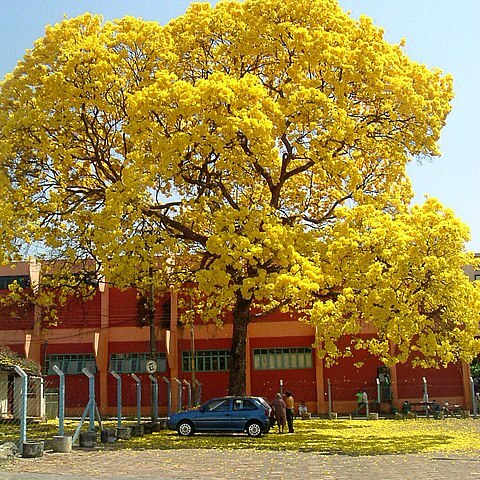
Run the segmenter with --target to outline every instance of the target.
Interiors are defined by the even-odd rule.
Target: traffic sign
[[[156,361],[152,359],[148,359],[146,362],[146,372],[150,374],[153,374],[157,372],[157,367],[158,369],[157,363]]]

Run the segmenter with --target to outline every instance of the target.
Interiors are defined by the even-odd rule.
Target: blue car
[[[240,396],[224,397],[211,399],[196,409],[177,413],[170,415],[167,420],[168,429],[176,430],[182,436],[192,435],[196,432],[245,432],[252,437],[258,437],[269,431],[270,406],[262,397]]]

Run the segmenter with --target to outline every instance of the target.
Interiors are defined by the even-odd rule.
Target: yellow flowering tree
[[[316,327],[319,351],[333,361],[338,357],[337,339],[351,334],[356,348],[367,348],[390,364],[413,356],[416,363],[435,364],[472,358],[480,346],[474,339],[478,323],[479,295],[460,268],[474,261],[463,249],[469,233],[464,225],[434,200],[410,209],[411,189],[404,167],[416,156],[438,156],[437,142],[452,100],[452,78],[410,60],[399,45],[390,45],[369,18],[351,19],[334,0],[249,0],[220,2],[214,9],[207,4],[192,4],[184,15],[163,26],[129,17],[104,24],[100,17],[87,14],[51,27],[0,86],[0,182],[6,189],[0,216],[5,243],[3,259],[24,251],[26,244],[40,244],[45,254],[99,269],[119,286],[155,281],[157,285],[193,284],[194,308],[206,320],[221,320],[226,311],[233,315],[230,394],[244,393],[247,326],[256,317],[277,310],[295,312]],[[358,337],[363,328],[375,328],[379,337],[365,342]],[[146,274],[153,263],[157,266],[153,280]]]

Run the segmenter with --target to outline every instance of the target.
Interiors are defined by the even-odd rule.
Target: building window
[[[96,373],[97,369],[94,354],[55,354],[46,356],[46,370],[48,375],[52,375],[57,373],[53,369],[54,364],[65,374],[78,374],[82,373],[83,368],[87,368],[92,373]]]
[[[228,371],[230,364],[230,350],[208,350],[204,351],[195,351],[195,371],[203,372],[224,371]],[[191,372],[191,351],[182,351],[182,363],[184,372]]]
[[[312,348],[296,347],[291,347],[289,348],[279,348],[257,349],[253,349],[254,363],[254,369],[258,370],[298,369],[311,368],[312,366]]]
[[[9,286],[16,282],[20,287],[28,287],[30,284],[30,279],[28,275],[19,275],[17,276],[1,276],[0,279],[0,290],[6,290],[10,287]]]
[[[151,353],[118,353],[110,355],[110,359],[109,372],[114,371],[119,374],[123,373],[127,374],[132,373],[146,373],[146,361],[152,358]],[[156,352],[155,359],[157,363],[157,372],[166,372],[166,353]]]

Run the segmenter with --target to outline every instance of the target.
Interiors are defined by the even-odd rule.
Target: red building
[[[144,366],[150,355],[151,332],[155,340],[160,413],[167,410],[167,385],[163,376],[177,386],[175,379],[192,383],[195,379],[202,384],[202,400],[227,394],[232,325],[228,320],[223,326],[198,322],[193,329],[178,322],[176,293],[155,300],[155,329],[140,325],[141,310],[135,289],[123,291],[101,283],[94,296],[86,301],[71,298],[60,310],[58,326],[46,325],[40,308],[32,305],[13,311],[4,309],[0,311],[0,342],[20,354],[41,364],[46,375],[47,388],[55,389],[58,379],[51,368],[56,364],[66,375],[66,389],[67,413],[78,414],[88,402],[88,379],[81,371],[85,366],[95,373],[97,402],[102,415],[115,415],[117,398],[116,381],[110,371],[122,374],[124,414],[133,414],[136,407],[136,384],[130,374],[135,373],[142,381],[142,403],[147,415],[150,411],[150,382]],[[422,400],[425,378],[430,399],[460,404],[471,410],[470,372],[467,364],[452,365],[438,369],[418,369],[404,363],[388,369],[374,356],[359,352],[339,361],[337,365],[327,368],[312,347],[315,332],[314,328],[285,314],[278,313],[253,321],[248,328],[247,353],[247,393],[272,399],[281,388],[292,391],[297,403],[304,399],[312,413],[328,413],[328,390],[332,399],[332,412],[352,412],[356,405],[356,393],[360,388],[366,390],[371,401],[381,398],[381,408],[399,407],[405,399],[416,403]],[[26,285],[38,281],[39,267],[34,263],[24,262],[0,269],[0,291],[8,289],[8,284],[15,280]],[[172,388],[173,406],[177,405],[177,388]],[[195,359],[195,367],[192,373],[192,353]]]

